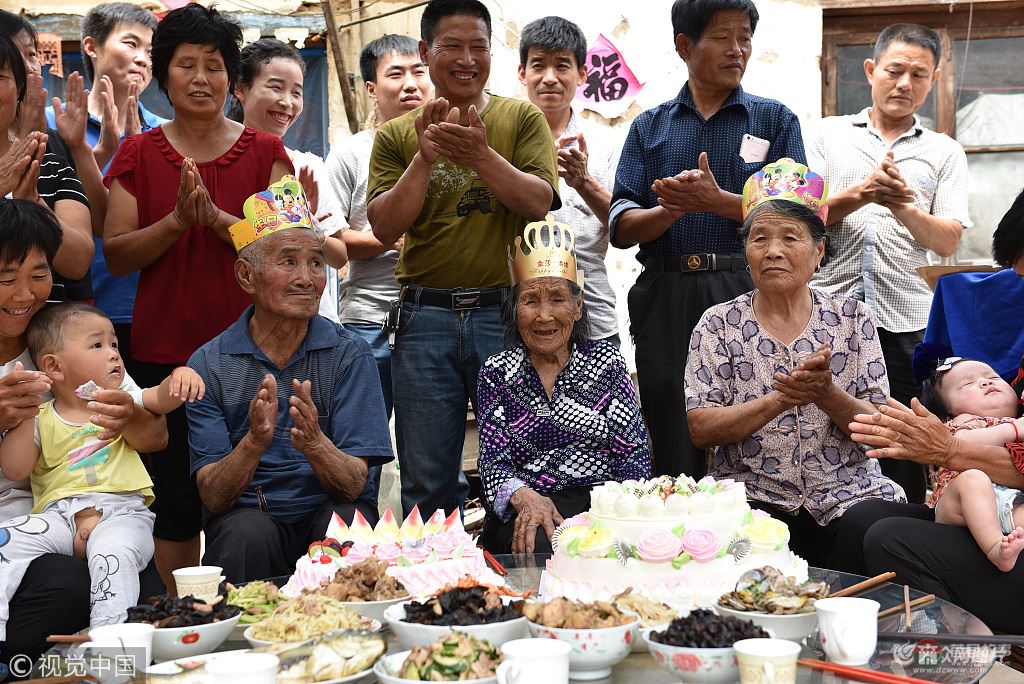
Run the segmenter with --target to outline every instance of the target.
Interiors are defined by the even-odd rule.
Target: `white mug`
[[[214,598],[218,595],[219,585],[225,578],[221,573],[223,568],[216,566],[192,566],[178,569],[172,572],[177,588],[177,594],[180,599],[189,596],[202,600],[209,600]]]
[[[140,654],[142,662],[135,662],[134,667],[139,672],[143,672],[152,660],[152,644],[155,628],[152,624],[142,623],[123,623],[100,626],[92,628],[88,631],[90,643],[106,645],[116,645],[122,647],[124,655],[130,655],[137,660]]]
[[[275,684],[279,662],[278,656],[266,653],[231,653],[215,657],[206,663],[205,669],[220,684]]]
[[[817,600],[814,604],[817,612],[820,634],[820,641],[828,660],[845,665],[863,665],[869,662],[875,651],[877,640],[877,623],[880,604],[875,600],[851,597],[834,597]]]
[[[528,638],[508,641],[499,648],[505,660],[499,664],[496,673],[498,684],[534,684],[541,682],[548,684],[567,684],[569,677],[569,657],[572,647],[569,643],[554,639],[538,638]]]
[[[790,640],[770,638],[755,638],[738,641],[733,645],[742,684],[795,684],[797,661],[802,646]]]

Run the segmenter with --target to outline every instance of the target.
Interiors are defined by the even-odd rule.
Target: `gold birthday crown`
[[[564,278],[583,288],[583,272],[577,269],[576,257],[574,252],[575,238],[572,228],[567,224],[558,222],[549,214],[544,221],[532,222],[525,227],[523,236],[515,239],[515,247],[510,246],[508,258],[512,284],[516,285],[528,279],[546,277],[559,277]]]

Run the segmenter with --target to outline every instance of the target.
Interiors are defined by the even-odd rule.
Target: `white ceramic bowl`
[[[816,612],[788,615],[779,615],[760,612],[740,611],[720,606],[714,606],[721,616],[732,616],[744,620],[748,620],[768,631],[775,638],[799,642],[814,632],[818,624]]]
[[[172,628],[158,628],[153,632],[152,654],[154,661],[165,661],[210,653],[220,646],[228,637],[241,617],[240,613],[232,618],[202,625]]]
[[[416,646],[432,644],[453,630],[463,632],[479,639],[487,640],[497,648],[506,642],[530,636],[525,616],[511,620],[480,625],[460,626],[452,627],[416,624],[404,621],[405,615],[405,606],[411,601],[406,601],[388,607],[384,612],[385,621],[391,629],[401,647],[410,649]]]
[[[263,640],[255,637],[253,633],[256,625],[251,625],[242,632],[245,639],[253,648],[259,648],[269,646],[278,646],[282,645],[289,646],[297,646],[321,635],[314,635],[302,640],[291,642]],[[383,626],[381,622],[376,620],[371,619],[368,626],[359,628],[371,632],[379,632]]]
[[[686,684],[729,684],[739,680],[739,671],[733,647],[723,648],[697,648],[679,647],[662,644],[649,638],[652,632],[662,630],[646,629],[640,634],[655,661],[666,671]]]
[[[553,638],[569,643],[572,648],[569,657],[570,678],[583,680],[598,679],[609,676],[613,666],[625,659],[629,654],[638,620],[634,620],[629,623],[613,627],[590,629],[551,628],[528,621],[531,636],[539,638]]]
[[[344,607],[355,613],[369,617],[381,623],[385,623],[384,614],[386,609],[392,605],[406,602],[410,600],[410,596],[406,596],[398,598],[378,601],[356,601],[340,602]]]
[[[407,650],[401,652],[385,656],[378,660],[373,669],[373,672],[382,684],[408,684],[412,680],[405,679],[399,676],[399,669],[411,652]],[[465,680],[460,680],[474,684],[496,684],[496,677],[488,677],[488,678]]]

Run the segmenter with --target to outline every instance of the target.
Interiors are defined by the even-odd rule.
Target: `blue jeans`
[[[416,504],[425,520],[438,508],[450,512],[465,503],[469,485],[462,471],[462,451],[466,429],[467,401],[475,403],[479,367],[491,356],[503,350],[504,329],[499,305],[463,311],[421,305],[418,298],[422,288],[410,285],[403,302],[395,349],[392,353],[395,416],[398,456],[401,470],[402,504],[406,516]]]
[[[390,420],[393,408],[393,396],[391,362],[391,353],[387,346],[387,337],[379,324],[360,324],[348,323],[343,326],[349,331],[365,340],[369,345],[375,360],[380,379],[387,414]],[[375,495],[379,494],[381,466],[373,466],[368,469],[367,480],[372,481]]]

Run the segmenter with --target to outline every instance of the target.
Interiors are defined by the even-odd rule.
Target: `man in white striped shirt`
[[[884,29],[875,43],[873,58],[864,61],[865,74],[871,86],[872,106],[854,115],[824,118],[807,148],[809,164],[829,183],[829,237],[837,248],[836,256],[812,281],[812,287],[864,300],[873,311],[889,375],[891,396],[905,404],[918,392],[911,368],[914,347],[922,340],[931,304],[931,291],[914,269],[928,264],[928,249],[943,257],[956,254],[963,228],[970,225],[967,203],[968,170],[964,151],[955,140],[923,127],[916,113],[925,102],[940,73],[941,40],[934,30],[915,24],[895,24]],[[883,472],[903,486],[911,502],[923,503],[926,481],[924,467],[909,461],[882,462]]]

